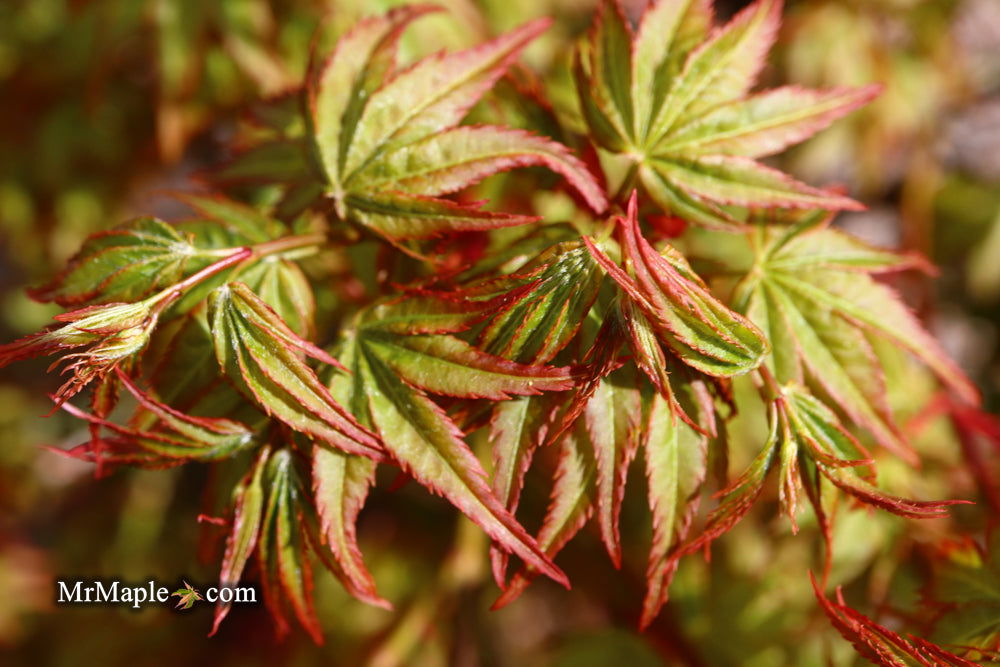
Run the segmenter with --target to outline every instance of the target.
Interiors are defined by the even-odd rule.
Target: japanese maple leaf
[[[748,372],[760,365],[769,346],[759,330],[745,317],[733,311],[715,297],[679,251],[666,244],[660,253],[642,236],[638,221],[638,199],[633,191],[625,216],[615,218],[625,269],[613,261],[593,238],[583,240],[594,258],[619,287],[626,306],[623,315],[639,365],[661,391],[667,390],[662,376],[662,351],[653,359],[650,354],[656,338],[686,364],[705,374],[717,377],[730,377]]]
[[[197,589],[193,588],[186,580],[184,583],[185,587],[172,592],[171,597],[175,596],[179,597],[179,602],[174,607],[178,609],[190,609],[196,601],[202,601],[203,598]]]
[[[514,554],[555,580],[565,583],[565,577],[516,519],[488,483],[484,469],[465,442],[457,425],[427,394],[466,398],[485,398],[498,401],[514,396],[533,396],[545,391],[563,391],[574,385],[569,368],[520,364],[485,352],[452,335],[468,327],[468,315],[453,315],[448,304],[435,305],[427,299],[383,303],[360,314],[355,331],[347,335],[340,358],[352,375],[333,379],[334,391],[366,427],[378,433],[389,455],[405,472],[433,492],[446,498],[485,531],[504,552]],[[364,590],[369,577],[358,564],[353,535],[354,518],[372,478],[373,467],[318,455],[314,460],[314,482],[317,492],[317,505],[332,549],[346,570],[357,573],[356,587]]]
[[[760,226],[754,239],[756,262],[735,293],[734,306],[767,333],[772,345],[766,363],[780,382],[817,383],[855,423],[871,432],[878,442],[903,457],[913,458],[893,419],[886,396],[886,382],[882,366],[873,350],[872,341],[878,337],[909,352],[931,368],[958,397],[972,404],[978,403],[978,391],[890,287],[875,280],[876,275],[926,265],[920,258],[875,248],[829,226],[829,216],[809,212],[791,226]]]
[[[776,36],[782,4],[781,0],[759,0],[722,27],[712,28],[711,0],[660,0],[649,5],[634,29],[618,0],[604,0],[590,35],[579,48],[574,68],[581,110],[592,135],[601,147],[620,156],[628,163],[628,175],[620,191],[626,194],[637,181],[660,207],[672,214],[707,226],[733,228],[739,224],[730,207],[856,209],[861,205],[838,194],[813,188],[756,161],[800,142],[874,97],[879,87],[819,91],[790,86],[750,95]]]
[[[549,20],[536,20],[484,44],[457,53],[432,55],[406,68],[396,68],[395,57],[398,38],[410,22],[435,8],[411,5],[363,21],[339,40],[333,53],[308,81],[308,97],[313,144],[325,181],[325,196],[331,201],[336,217],[362,226],[391,241],[426,238],[450,232],[489,229],[532,222],[534,217],[485,211],[476,204],[461,204],[443,197],[499,172],[522,166],[544,166],[562,175],[596,213],[606,208],[604,192],[584,166],[564,145],[523,131],[494,126],[457,126],[468,111],[511,65],[523,48],[548,27]]]

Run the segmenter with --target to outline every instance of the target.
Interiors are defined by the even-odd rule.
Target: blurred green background
[[[786,574],[815,567],[815,530],[794,537],[764,507],[714,548],[711,565],[693,557],[683,564],[667,609],[648,634],[636,634],[646,542],[641,496],[627,501],[623,520],[630,559],[615,573],[595,536],[586,532],[559,557],[575,586],[570,593],[541,581],[513,606],[489,613],[495,590],[488,577],[483,538],[447,505],[411,485],[394,492],[381,483],[361,517],[360,538],[382,593],[398,604],[396,613],[368,608],[345,595],[324,571],[318,576],[317,593],[327,644],[316,648],[300,630],[279,644],[263,607],[236,607],[216,638],[206,639],[212,616],[207,604],[189,611],[55,608],[53,579],[64,575],[210,584],[216,576],[223,529],[195,521],[215,480],[208,469],[120,472],[96,481],[91,466],[45,451],[44,445],[65,448],[85,439],[85,429],[61,413],[42,419],[59,378],[45,374],[45,359],[4,368],[0,382],[0,665],[318,664],[347,665],[853,665],[853,653],[818,613],[807,579]],[[29,300],[23,290],[50,277],[91,233],[143,212],[171,218],[182,214],[165,193],[190,188],[192,175],[225,159],[244,104],[295,87],[305,69],[314,32],[326,16],[333,34],[359,15],[400,3],[381,0],[2,0],[0,18],[0,340],[9,341],[42,328],[58,310]],[[841,183],[870,210],[841,217],[838,224],[877,244],[923,252],[942,268],[939,278],[908,277],[898,286],[984,392],[988,409],[997,412],[1000,367],[1000,3],[996,0],[789,0],[782,34],[765,76],[768,82],[826,87],[882,81],[887,90],[877,102],[781,158],[781,166],[811,183]],[[917,438],[926,463],[923,472],[885,465],[882,476],[933,497],[977,498],[979,506],[957,510],[955,522],[918,524],[856,511],[840,521],[834,578],[860,599],[881,601],[879,612],[904,624],[927,578],[923,550],[954,530],[979,532],[999,507],[989,488],[1000,472],[1000,444],[959,432],[939,418]],[[558,24],[526,57],[553,81],[550,92],[558,107],[567,96],[560,79],[572,39],[588,26],[592,4],[588,0],[445,0],[450,13],[423,23],[406,42],[410,51],[461,46],[537,15],[550,14]],[[916,414],[933,389],[920,376],[894,401],[900,414]],[[525,505],[544,507],[545,493],[529,484]],[[718,2],[720,13],[732,13],[745,2]]]

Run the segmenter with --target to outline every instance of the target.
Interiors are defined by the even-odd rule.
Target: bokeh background
[[[484,539],[445,504],[414,487],[376,489],[360,524],[361,542],[383,595],[397,603],[396,613],[369,608],[347,597],[324,571],[317,579],[318,607],[328,641],[317,648],[300,631],[278,644],[263,606],[235,608],[216,638],[206,639],[212,613],[206,604],[187,612],[55,607],[53,581],[59,575],[211,583],[216,576],[222,530],[195,521],[214,479],[208,469],[120,472],[96,481],[91,466],[53,454],[43,446],[65,448],[86,439],[79,423],[51,411],[46,395],[59,385],[41,360],[4,368],[0,381],[0,665],[311,665],[788,665],[854,664],[854,655],[818,612],[806,579],[790,581],[789,571],[803,572],[815,563],[815,535],[794,536],[762,508],[714,548],[711,565],[692,557],[681,567],[669,606],[651,631],[641,636],[634,629],[642,594],[643,531],[635,530],[633,558],[615,573],[594,534],[582,534],[559,558],[576,586],[570,593],[540,581],[519,602],[499,612],[487,611],[496,591],[485,572]],[[381,0],[3,0],[0,4],[0,340],[9,341],[42,328],[58,310],[28,300],[23,289],[51,277],[88,234],[142,213],[171,218],[182,214],[165,193],[192,188],[192,176],[225,159],[247,103],[297,86],[319,24],[327,40],[359,15],[399,4]],[[883,82],[881,99],[780,158],[781,167],[814,184],[842,184],[870,209],[841,217],[837,223],[877,244],[925,253],[941,268],[939,277],[908,276],[898,287],[985,393],[987,411],[997,412],[1000,388],[1000,3],[996,0],[788,0],[782,33],[766,74],[767,81],[823,87]],[[917,478],[927,496],[976,499],[947,525],[907,523],[858,511],[840,521],[834,579],[881,621],[898,628],[914,618],[931,573],[926,551],[948,534],[982,531],[999,508],[1000,443],[944,413],[913,434],[926,463],[921,471],[883,465],[882,474]],[[543,13],[558,19],[555,28],[526,54],[531,63],[550,78],[556,108],[571,97],[561,83],[572,38],[587,28],[593,6],[589,0],[443,0],[450,13],[423,21],[405,41],[409,54],[462,46]],[[916,376],[905,394],[891,397],[899,414],[915,416],[932,396],[934,386]],[[625,527],[643,521],[640,499],[625,506]],[[525,504],[545,505],[544,492],[528,488]],[[746,3],[719,1],[720,13],[730,14]]]

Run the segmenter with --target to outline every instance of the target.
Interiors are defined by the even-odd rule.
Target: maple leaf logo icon
[[[198,590],[192,587],[188,582],[184,581],[184,588],[181,588],[172,593],[171,596],[178,596],[180,599],[176,606],[175,604],[175,609],[188,609],[192,607],[195,602],[203,600],[203,598]]]

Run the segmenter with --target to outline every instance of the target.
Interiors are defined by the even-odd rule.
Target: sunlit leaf
[[[643,313],[654,328],[659,339],[685,363],[708,375],[724,377],[745,373],[760,365],[768,348],[767,341],[750,321],[729,309],[710,293],[704,283],[690,268],[681,254],[669,246],[660,254],[642,237],[638,224],[636,198],[633,193],[626,218],[616,218],[625,269],[614,262],[589,238],[584,239],[593,257]]]
[[[803,140],[874,97],[878,87],[816,91],[787,87],[748,97],[777,34],[782,4],[781,0],[759,0],[722,27],[711,29],[711,3],[701,0],[657,0],[645,8],[634,30],[618,0],[603,0],[589,38],[582,43],[577,57],[576,82],[581,109],[591,132],[604,149],[624,156],[646,192],[664,211],[710,227],[737,228],[741,223],[726,207],[858,209],[861,205],[834,192],[813,188],[753,160],[780,151]]]
[[[242,283],[232,283],[216,290],[212,295],[211,324],[217,359],[222,370],[231,381],[263,410],[298,431],[317,438],[348,453],[379,459],[383,458],[382,449],[377,437],[365,428],[342,406],[334,400],[327,388],[301,357],[306,354],[336,366],[337,361],[312,344],[300,338],[258,297]]]
[[[308,83],[315,143],[326,176],[328,193],[340,220],[356,222],[393,241],[431,237],[450,232],[490,229],[533,222],[532,217],[483,211],[476,205],[461,205],[439,197],[462,189],[498,172],[521,166],[545,166],[563,175],[596,212],[606,207],[604,193],[584,165],[560,144],[527,133],[498,127],[454,127],[515,60],[522,49],[548,26],[547,20],[535,21],[477,47],[452,54],[434,54],[405,69],[397,69],[394,61],[398,37],[410,22],[430,10],[425,6],[396,9],[383,16],[364,20],[340,39],[332,56]]]
[[[802,382],[805,377],[821,386],[854,421],[868,430],[881,444],[912,460],[912,454],[899,432],[887,402],[884,372],[866,336],[882,336],[924,361],[963,399],[977,403],[979,393],[889,287],[874,280],[870,274],[923,266],[921,259],[874,248],[825,225],[822,218],[812,216],[792,227],[761,227],[755,239],[757,262],[736,292],[736,307],[747,315],[771,337],[773,351],[767,361],[780,382]]]

